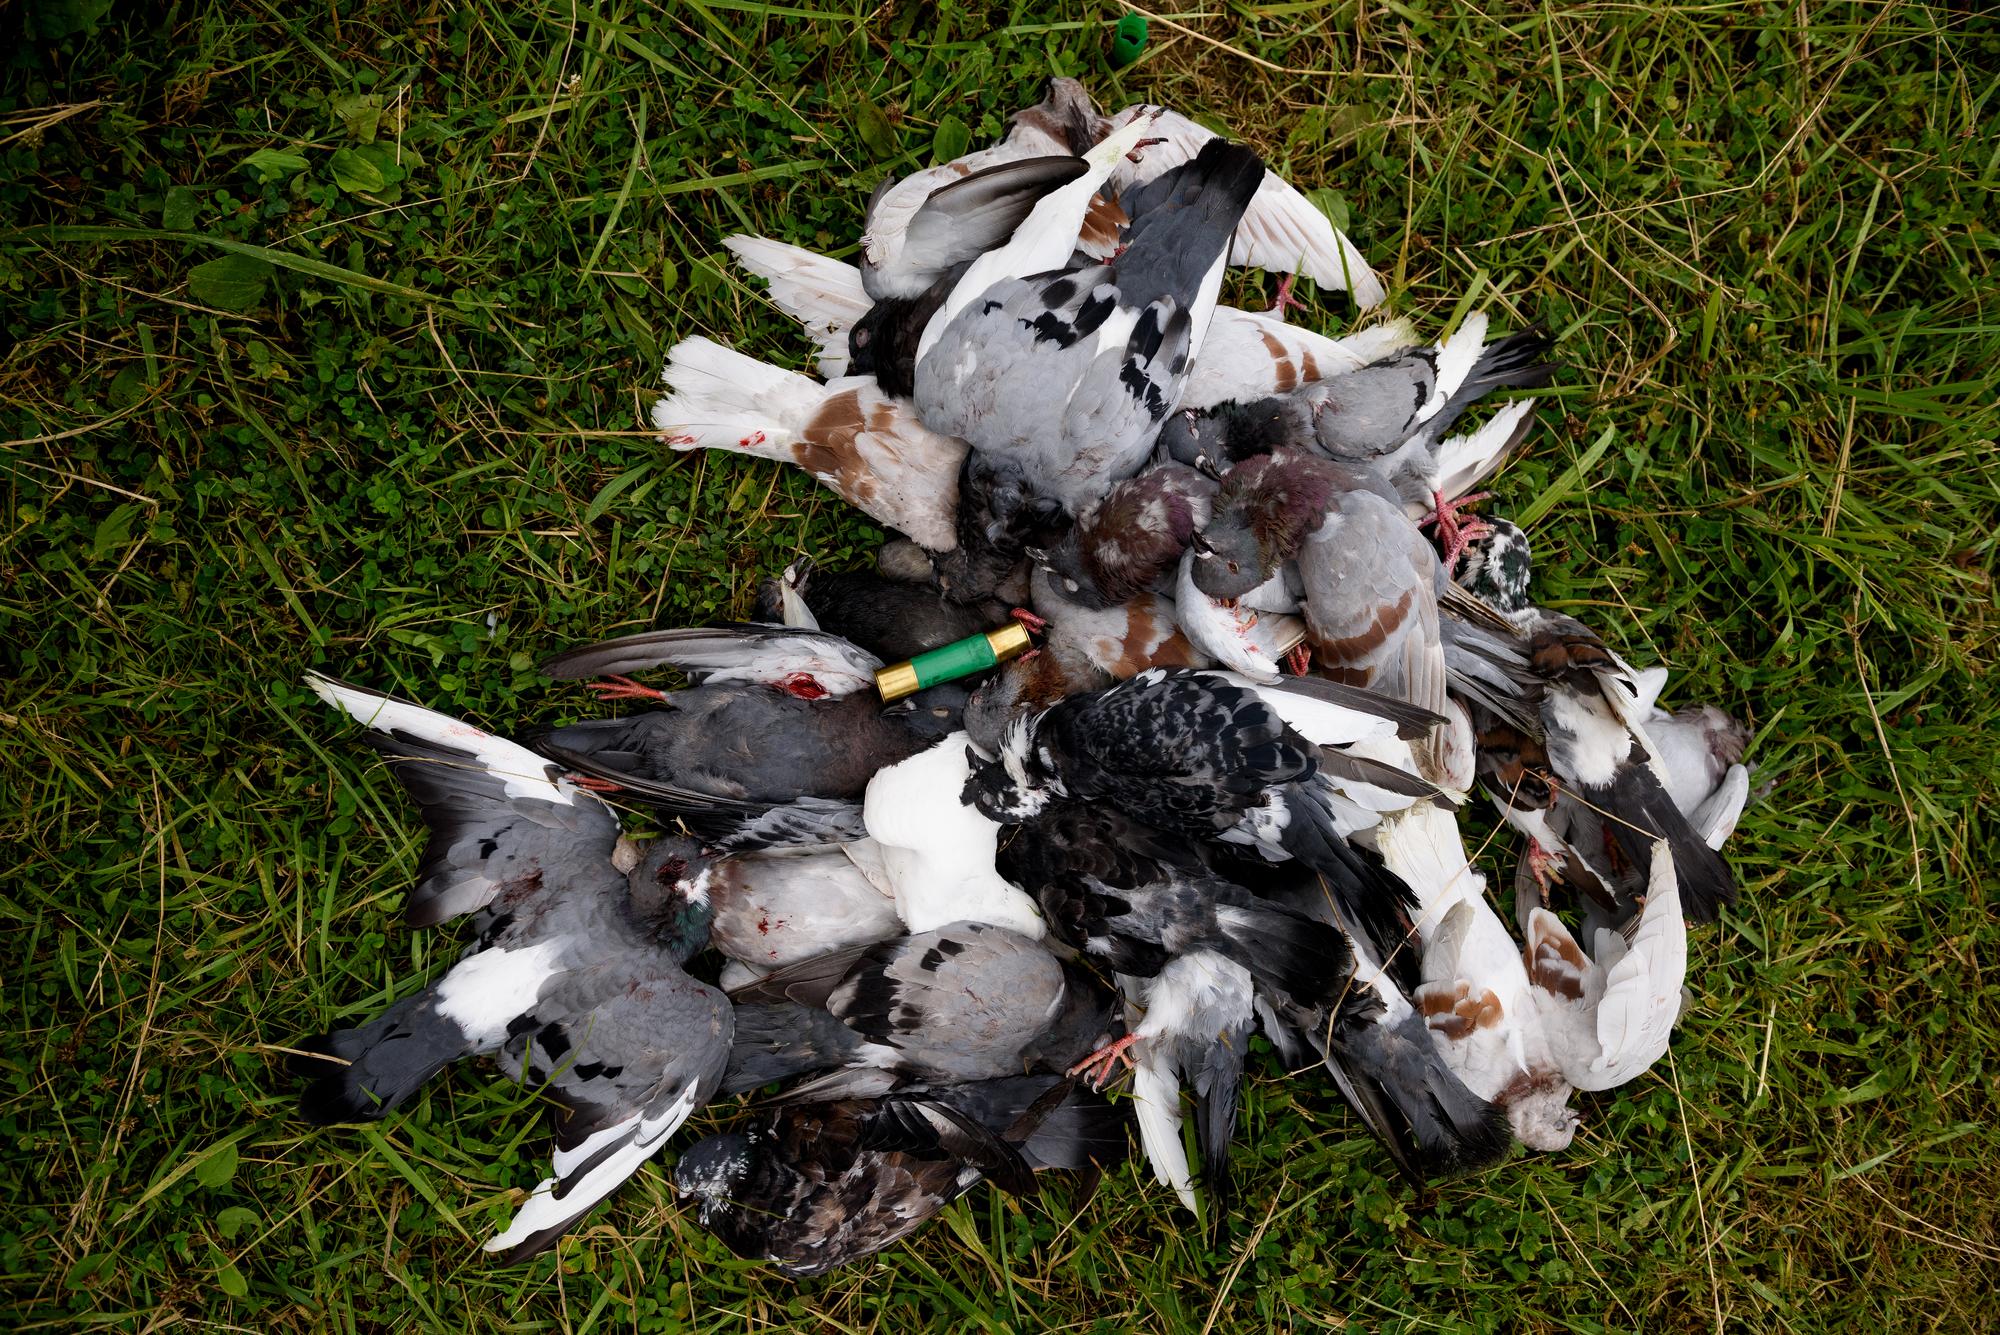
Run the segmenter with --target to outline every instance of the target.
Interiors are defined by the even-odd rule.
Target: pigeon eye
[[[1234,561],[1230,561],[1226,563],[1228,572],[1232,574],[1238,573],[1239,569],[1238,563]]]
[[[853,333],[853,342],[856,347],[866,347],[870,340],[870,331],[865,328],[857,328]]]
[[[1079,591],[1080,586],[1076,580],[1065,577],[1062,581],[1065,591],[1073,594]]]
[[[936,707],[931,711],[936,718],[941,719],[945,719],[949,717],[950,713],[949,709],[942,707]]]

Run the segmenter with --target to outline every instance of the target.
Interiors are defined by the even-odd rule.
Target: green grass
[[[259,1330],[1260,1330],[1991,1330],[2000,1320],[1999,986],[1994,918],[1996,385],[2000,340],[1993,225],[2000,34],[1979,5],[1591,4],[1218,4],[1154,34],[1138,66],[1106,71],[1110,6],[1043,22],[1033,7],[600,3],[107,6],[76,0],[5,9],[0,246],[0,618],[0,981],[6,1000],[0,1248],[6,1325]],[[1194,1230],[1138,1172],[1020,1205],[980,1193],[876,1264],[796,1287],[732,1259],[680,1219],[656,1165],[551,1258],[501,1270],[473,1249],[540,1173],[546,1139],[531,1098],[477,1070],[454,1074],[372,1133],[295,1122],[280,1049],[307,1031],[378,1006],[452,957],[451,937],[399,925],[418,835],[408,803],[298,681],[315,664],[500,726],[584,707],[532,671],[538,654],[588,636],[745,611],[753,579],[797,552],[857,561],[877,536],[801,476],[753,463],[670,456],[642,429],[664,347],[697,331],[798,366],[807,344],[716,259],[719,235],[749,227],[842,252],[871,186],[962,135],[983,141],[1055,71],[1080,74],[1112,106],[1146,96],[1234,126],[1346,220],[1407,311],[1439,325],[1473,288],[1510,323],[1548,320],[1570,366],[1529,456],[1499,480],[1506,508],[1537,512],[1546,593],[1675,676],[1671,700],[1717,702],[1755,721],[1759,772],[1777,785],[1736,836],[1743,904],[1693,943],[1694,1004],[1668,1062],[1615,1096],[1590,1097],[1577,1146],[1418,1196],[1395,1182],[1328,1089],[1264,1063],[1243,1124],[1241,1204],[1214,1234]]]

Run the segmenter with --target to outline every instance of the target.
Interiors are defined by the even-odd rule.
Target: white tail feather
[[[788,315],[797,320],[820,349],[816,366],[820,375],[830,380],[848,374],[848,332],[872,306],[856,266],[792,245],[761,236],[735,235],[723,238],[723,244],[745,270],[768,281],[767,297]]]
[[[1180,1088],[1172,1069],[1147,1050],[1138,1057],[1132,1083],[1132,1104],[1143,1147],[1157,1182],[1170,1187],[1185,1207],[1192,1212],[1197,1210],[1191,1171],[1181,1133]]]
[[[1463,496],[1492,472],[1521,422],[1532,411],[1535,401],[1532,397],[1509,402],[1476,430],[1446,438],[1438,447],[1438,475],[1437,490],[1450,500]]]
[[[1474,311],[1467,314],[1456,331],[1438,345],[1437,372],[1432,395],[1418,414],[1417,421],[1427,421],[1441,410],[1447,399],[1461,387],[1478,361],[1484,343],[1489,321],[1485,312]]]

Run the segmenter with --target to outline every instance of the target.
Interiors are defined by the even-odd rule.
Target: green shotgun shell
[[[1109,64],[1115,69],[1129,65],[1138,58],[1147,40],[1148,34],[1148,22],[1144,16],[1135,13],[1123,16],[1117,24],[1109,55]]]
[[[885,701],[893,701],[934,685],[964,677],[992,667],[1024,652],[1032,644],[1027,628],[1018,621],[1010,621],[1003,627],[964,639],[878,670],[875,675],[878,691]]]

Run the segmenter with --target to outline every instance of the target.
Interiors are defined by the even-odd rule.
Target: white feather
[[[1083,175],[1043,197],[1005,245],[984,253],[972,262],[926,327],[916,352],[920,363],[955,316],[990,287],[1004,279],[1049,272],[1064,267],[1070,260],[1094,196],[1120,160],[1150,131],[1150,121],[1138,115],[1083,156],[1088,168]]]
[[[550,779],[555,768],[550,761],[510,741],[434,711],[334,681],[309,671],[305,682],[320,698],[359,722],[384,733],[404,733],[446,748],[466,753],[480,768],[502,780],[504,793],[511,799],[532,799],[567,806],[582,800],[596,802],[565,780]]]
[[[1470,312],[1450,336],[1437,345],[1438,353],[1433,393],[1416,416],[1419,422],[1427,421],[1441,410],[1446,400],[1462,386],[1479,359],[1489,322],[1485,312]]]
[[[864,818],[869,834],[880,848],[882,869],[894,895],[897,911],[909,932],[918,933],[961,921],[987,922],[1038,940],[1046,934],[1046,925],[1032,898],[1000,876],[995,867],[1000,826],[961,798],[971,770],[966,754],[970,738],[961,730],[921,754],[880,771],[870,780],[864,802]]]
[[[543,984],[564,970],[557,965],[567,943],[556,939],[513,950],[489,948],[460,962],[436,986],[436,1006],[438,1014],[458,1025],[478,1047],[494,1046],[506,1038],[508,1025],[533,1005]]]
[[[818,346],[817,371],[828,380],[847,375],[849,330],[872,306],[856,266],[762,236],[734,235],[723,238],[722,244],[745,270],[768,281],[768,299],[799,323]]]
[[[543,1180],[513,1217],[505,1231],[484,1243],[484,1251],[507,1251],[537,1233],[580,1217],[639,1169],[689,1117],[697,1104],[695,1086],[690,1082],[667,1107],[651,1118],[641,1113],[598,1132],[570,1151],[557,1150],[553,1162],[558,1177]],[[566,1174],[597,1152],[627,1136],[631,1139],[578,1179],[566,1180]],[[553,1194],[560,1181],[567,1189],[560,1199]]]

